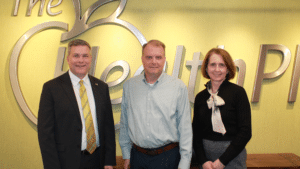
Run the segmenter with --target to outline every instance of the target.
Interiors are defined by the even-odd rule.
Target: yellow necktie
[[[80,94],[82,109],[85,121],[85,127],[87,138],[87,146],[86,150],[91,154],[95,151],[96,147],[96,138],[94,128],[93,120],[89,104],[86,90],[85,86],[83,84],[83,80],[80,80]]]

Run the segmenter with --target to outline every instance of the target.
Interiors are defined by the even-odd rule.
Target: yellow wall
[[[296,49],[296,45],[300,44],[300,1],[290,0],[228,0],[224,1],[216,0],[168,0],[164,1],[158,0],[145,1],[135,0],[128,0],[127,5],[120,18],[134,25],[144,36],[147,40],[158,39],[164,42],[167,46],[166,51],[168,66],[167,73],[172,74],[174,60],[177,45],[184,45],[186,49],[185,59],[183,65],[181,79],[188,85],[190,73],[190,68],[185,64],[187,60],[192,60],[194,52],[201,52],[201,60],[208,50],[219,45],[224,45],[234,59],[243,59],[246,63],[246,73],[244,86],[250,100],[251,100],[261,44],[283,44],[291,50],[292,60],[286,72],[280,77],[270,80],[264,80],[259,103],[251,103],[252,113],[253,136],[247,147],[248,153],[285,153],[289,152],[300,155],[300,134],[299,130],[300,116],[299,110],[300,102],[300,95],[294,104],[287,102]],[[61,15],[51,16],[47,15],[45,7],[42,16],[38,16],[39,3],[33,8],[31,16],[25,16],[29,0],[21,0],[17,17],[12,15],[15,5],[13,1],[2,1],[0,7],[0,18],[1,22],[0,31],[0,49],[1,53],[0,62],[0,100],[1,104],[0,111],[0,126],[1,130],[0,141],[0,168],[43,168],[37,138],[37,128],[22,112],[14,96],[11,86],[9,75],[9,63],[13,48],[20,37],[29,29],[44,22],[53,21],[61,21],[69,24],[69,31],[74,24],[75,14],[71,0],[63,0],[62,4],[52,10],[52,12],[62,11]],[[25,45],[20,56],[18,64],[18,72],[20,85],[27,103],[32,112],[37,115],[39,100],[43,83],[53,78],[58,48],[67,46],[67,42],[60,42],[61,35],[65,31],[56,29],[49,29],[35,35]],[[101,25],[90,30],[77,37],[87,40],[93,46],[100,46],[95,77],[99,78],[107,66],[115,60],[126,60],[130,66],[130,78],[140,65],[141,46],[136,38],[127,29],[114,25]],[[97,9],[90,19],[92,21],[105,17],[114,12],[120,2],[113,2]],[[271,54],[267,58],[265,72],[271,72],[277,69],[281,63],[281,55]],[[122,97],[122,84],[110,90],[112,98]],[[206,81],[202,76],[198,76],[195,93],[205,89],[203,85]],[[108,81],[113,81],[121,75],[121,69],[115,69],[109,76]],[[121,108],[119,104],[113,106],[115,122],[119,121]],[[84,11],[97,0],[82,0],[81,4]],[[121,155],[119,146],[116,154]],[[50,0],[45,0],[47,5]],[[65,66],[65,71],[69,68]]]

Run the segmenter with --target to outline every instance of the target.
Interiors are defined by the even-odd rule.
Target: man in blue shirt
[[[129,165],[131,169],[141,168],[160,169],[179,169],[177,168],[185,169],[190,168],[190,164],[192,152],[192,132],[190,106],[188,98],[188,92],[185,85],[182,81],[163,72],[165,61],[165,45],[161,42],[157,40],[152,40],[143,46],[142,61],[144,68],[144,73],[140,75],[130,79],[124,83],[123,88],[122,108],[121,119],[121,125],[119,141],[125,161],[124,168],[127,169]]]

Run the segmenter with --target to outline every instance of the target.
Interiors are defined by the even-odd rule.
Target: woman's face
[[[213,53],[210,57],[209,60],[207,67],[207,72],[212,82],[222,82],[226,79],[226,75],[228,71],[224,61],[221,55]]]

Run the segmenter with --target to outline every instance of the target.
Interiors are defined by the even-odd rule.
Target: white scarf
[[[213,128],[213,131],[224,134],[226,133],[226,130],[224,125],[222,121],[220,110],[218,106],[226,105],[223,99],[219,96],[218,95],[217,96],[218,92],[213,94],[210,85],[211,84],[207,84],[207,89],[211,96],[210,97],[207,101],[208,108],[211,109],[212,109],[212,115],[211,119]]]

